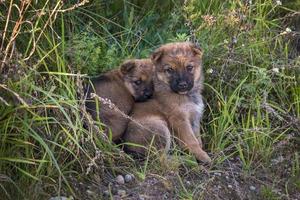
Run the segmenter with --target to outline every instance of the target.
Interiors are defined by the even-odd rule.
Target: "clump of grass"
[[[210,146],[215,153],[227,150],[237,153],[242,160],[246,169],[250,168],[269,160],[274,150],[273,146],[279,141],[284,139],[288,133],[297,130],[285,126],[287,116],[298,116],[297,112],[290,112],[291,104],[285,100],[295,98],[295,92],[289,94],[281,91],[296,90],[297,86],[295,65],[290,63],[288,57],[289,53],[289,44],[285,42],[286,33],[281,27],[280,20],[275,17],[277,11],[283,8],[273,1],[257,1],[250,4],[239,1],[215,2],[211,3],[205,2],[192,1],[185,9],[190,13],[189,17],[198,33],[198,38],[202,43],[206,53],[205,64],[206,70],[208,99],[210,115],[206,133],[210,136]],[[297,107],[298,101],[294,100],[292,104]]]
[[[9,9],[5,13],[7,28],[7,34],[3,36],[3,49],[8,49],[1,58],[3,62],[1,69],[3,73],[1,80],[0,128],[1,132],[0,163],[1,178],[0,183],[0,194],[5,198],[17,199],[22,198],[47,198],[51,195],[71,194],[76,195],[70,182],[70,178],[79,174],[87,174],[94,170],[98,170],[101,177],[99,166],[113,166],[116,160],[120,161],[127,157],[111,143],[103,137],[103,133],[94,126],[85,110],[83,97],[82,76],[78,74],[66,63],[65,50],[66,44],[63,12],[68,10],[67,6],[59,2],[55,4],[51,3],[15,2],[11,1],[11,4],[4,4]],[[20,25],[27,22],[33,26]],[[22,42],[18,42],[22,38],[27,40]],[[58,24],[52,24],[55,20]],[[38,14],[43,11],[43,15]]]
[[[122,60],[123,56],[118,54],[116,46],[114,45],[109,46],[105,45],[105,40],[99,37],[92,35],[87,32],[84,32],[73,36],[70,43],[67,47],[68,54],[70,62],[74,65],[73,68],[82,73],[91,75],[92,76],[98,75],[102,72],[107,71],[114,68],[119,65]]]
[[[267,187],[263,187],[261,190],[261,194],[262,198],[269,200],[277,200],[281,199],[279,195],[278,195],[272,191],[272,188]]]

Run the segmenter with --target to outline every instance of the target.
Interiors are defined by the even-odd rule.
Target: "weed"
[[[263,199],[272,200],[279,200],[280,198],[277,194],[273,192],[272,188],[267,187],[263,187],[261,190],[261,195]]]

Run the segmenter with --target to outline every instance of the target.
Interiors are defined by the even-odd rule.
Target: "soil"
[[[175,199],[202,199],[206,200],[231,199],[247,199],[251,200],[262,199],[287,199],[300,200],[300,185],[299,183],[300,177],[293,177],[292,173],[294,165],[290,161],[290,157],[281,155],[272,159],[267,168],[259,166],[255,169],[248,170],[242,169],[242,161],[238,158],[225,160],[221,165],[210,167],[205,167],[200,165],[192,168],[182,166],[176,171],[168,171],[164,173],[148,173],[144,179],[136,177],[131,182],[122,184],[117,183],[115,177],[108,173],[102,180],[96,173],[92,178],[74,179],[73,183],[76,189],[76,199],[117,199],[140,200]]]

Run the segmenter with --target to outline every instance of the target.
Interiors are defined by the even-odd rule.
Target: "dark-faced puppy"
[[[155,66],[155,71],[154,80],[155,90],[153,99],[145,103],[140,104],[136,104],[131,115],[137,122],[145,127],[145,129],[133,122],[129,122],[127,130],[124,136],[125,141],[140,144],[148,147],[154,136],[156,141],[160,140],[164,142],[153,142],[160,144],[169,145],[168,141],[172,133],[181,147],[188,150],[196,156],[197,160],[205,162],[211,162],[211,160],[205,151],[202,150],[202,143],[200,137],[200,121],[203,111],[203,103],[201,93],[203,83],[202,64],[202,50],[190,42],[183,42],[179,43],[171,43],[162,46],[155,51],[152,56],[152,60]],[[136,151],[140,153],[144,153],[145,149],[138,147],[128,146],[129,151]],[[158,145],[157,149],[162,147]]]
[[[119,110],[128,115],[132,109],[135,101],[141,102],[145,101],[151,97],[153,93],[153,70],[154,70],[152,62],[150,59],[135,59],[126,61],[121,65],[119,69],[113,70],[102,75],[92,80],[94,91],[100,97],[108,99],[117,106]],[[100,118],[101,122],[107,126],[106,131],[107,134],[111,128],[112,140],[115,141],[119,139],[122,135],[127,127],[128,119],[124,118],[120,113],[113,110],[107,105],[100,104],[100,109],[97,113],[96,104],[94,100],[87,102],[87,109],[92,115],[94,119]]]

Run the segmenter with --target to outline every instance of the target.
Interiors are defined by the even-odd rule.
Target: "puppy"
[[[141,102],[145,101],[151,97],[153,93],[153,79],[152,81],[154,67],[150,59],[134,59],[123,62],[119,69],[113,70],[102,75],[92,80],[94,91],[100,97],[108,99],[117,106],[119,110],[128,115],[132,109],[135,101]],[[101,122],[106,125],[105,131],[107,135],[111,129],[113,142],[121,138],[127,126],[128,120],[118,112],[109,108],[109,105],[104,105],[100,103],[100,108],[98,113],[97,110],[95,101],[87,101],[87,109],[91,114],[94,119],[100,118]]]
[[[194,154],[197,160],[205,162],[211,162],[210,158],[205,151],[202,150],[202,143],[200,137],[200,130],[199,126],[203,111],[203,104],[201,92],[203,86],[202,57],[203,53],[201,49],[195,45],[189,42],[182,42],[180,43],[172,43],[164,45],[159,48],[153,53],[151,58],[155,66],[154,85],[155,90],[153,99],[143,103],[136,103],[132,112],[132,116],[135,122],[129,122],[127,130],[124,136],[125,142],[134,143],[144,146],[149,147],[150,144],[159,149],[168,149],[170,145],[171,135],[174,136],[180,146]],[[126,145],[128,150],[142,154],[145,154],[146,149],[139,146]]]

